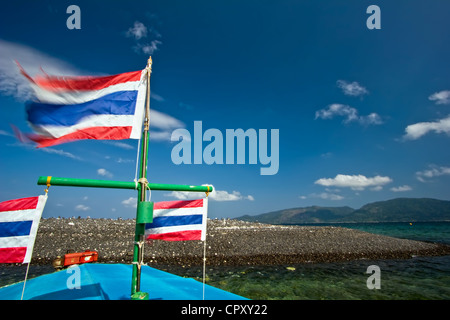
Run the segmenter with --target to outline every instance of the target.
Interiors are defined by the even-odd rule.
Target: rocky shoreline
[[[323,226],[284,226],[253,223],[236,220],[208,220],[208,230],[206,242],[206,264],[210,266],[267,265],[302,263],[336,262],[363,259],[375,260],[380,259],[404,259],[416,256],[434,256],[450,254],[450,246],[439,244],[394,238],[341,227]],[[112,263],[132,263],[132,258],[135,222],[132,218],[127,220],[115,219],[46,218],[41,220],[34,248],[32,263],[41,265],[50,264],[58,256],[64,255],[67,251],[80,252],[88,249],[99,251],[99,262]],[[202,265],[204,245],[199,241],[170,242],[162,241],[153,241],[145,243],[144,262],[151,266],[166,265],[190,266]]]

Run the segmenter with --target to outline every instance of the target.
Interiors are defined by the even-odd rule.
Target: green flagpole
[[[146,204],[146,192],[148,183],[147,178],[147,167],[148,153],[149,135],[150,113],[150,79],[152,64],[152,59],[150,56],[146,69],[146,80],[147,84],[146,105],[141,156],[139,186],[139,193],[136,217],[135,235],[134,244],[132,275],[131,299],[136,300],[144,300],[148,299],[148,293],[140,292],[140,282],[141,270],[144,250],[145,222],[151,222],[153,213],[153,207]]]

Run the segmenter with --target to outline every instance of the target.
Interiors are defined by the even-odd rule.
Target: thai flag
[[[46,194],[45,196],[32,197],[6,201],[0,203],[0,263],[30,263],[32,252],[36,236],[39,223],[47,198]]]
[[[153,222],[145,225],[145,233],[149,239],[172,241],[199,240],[204,241],[206,237],[207,207],[207,198],[203,199],[184,201],[169,201],[154,203],[153,216]]]
[[[146,83],[145,70],[130,72],[111,76],[95,77],[84,76],[80,77],[67,77],[43,76],[32,78],[21,69],[22,73],[30,80],[34,95],[33,101],[27,104],[27,119],[35,134],[29,134],[28,138],[38,143],[38,147],[45,147],[72,141],[86,139],[112,140],[129,139],[140,139],[144,112],[146,92]]]

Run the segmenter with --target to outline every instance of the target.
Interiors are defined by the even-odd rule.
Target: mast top
[[[151,56],[150,56],[147,63],[147,70],[148,68],[151,72],[152,63],[152,59]]]

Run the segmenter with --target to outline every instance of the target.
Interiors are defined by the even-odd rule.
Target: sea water
[[[206,271],[207,275],[207,283],[220,288],[252,299],[301,300],[406,300],[429,299],[437,300],[450,299],[450,256],[416,257],[410,259],[388,260],[359,260],[347,262],[311,264],[294,264],[278,266],[218,267],[208,267]],[[376,223],[344,224],[334,225],[379,234],[401,238],[450,244],[450,222],[431,222],[427,223]],[[367,273],[368,267],[373,265],[378,266],[380,271],[380,289],[369,289],[368,281],[372,273]],[[190,270],[190,276],[195,277],[194,272],[200,275],[200,270]]]
[[[295,264],[272,266],[214,267],[206,266],[206,283],[251,299],[300,300],[383,300],[390,299],[395,300],[430,299],[437,300],[450,299],[450,256],[439,256],[437,257],[418,257],[402,260],[360,260],[336,263],[306,264]],[[382,223],[342,224],[338,226],[357,229],[373,233],[415,240],[436,242],[450,244],[450,222],[430,223]],[[24,280],[26,266],[0,266],[0,286]],[[162,269],[182,276],[189,277],[202,281],[202,267],[183,268],[176,266],[170,266]],[[369,289],[367,283],[371,274],[367,272],[367,268],[372,265],[378,266],[380,271],[380,289]],[[29,278],[48,273],[53,272],[53,268],[49,266],[30,265]]]

